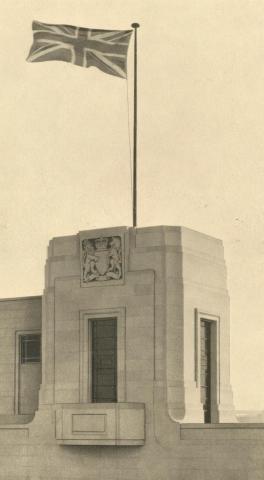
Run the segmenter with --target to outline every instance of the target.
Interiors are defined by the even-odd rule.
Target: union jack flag
[[[108,30],[93,29],[66,25],[56,25],[43,23],[34,21],[32,25],[33,35],[33,43],[28,56],[27,60],[31,62],[37,62],[58,60],[67,62],[87,68],[93,66],[98,68],[108,74],[124,78],[127,76],[127,52],[132,30],[125,30],[121,31],[117,30],[112,31]]]

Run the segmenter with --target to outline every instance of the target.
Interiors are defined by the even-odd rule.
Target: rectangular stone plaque
[[[72,433],[83,433],[96,432],[101,433],[105,432],[106,426],[106,414],[72,414]]]

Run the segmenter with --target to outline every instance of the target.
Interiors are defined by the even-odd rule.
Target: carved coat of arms
[[[81,243],[82,267],[82,282],[85,283],[96,281],[118,280],[122,279],[122,244],[120,236],[112,236],[110,237],[101,237],[93,239],[83,239]]]

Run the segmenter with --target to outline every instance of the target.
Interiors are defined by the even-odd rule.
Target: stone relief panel
[[[123,258],[122,237],[117,235],[115,236],[103,236],[95,238],[81,238],[81,281],[83,286],[84,286],[101,282],[108,282],[110,281],[114,283],[117,281],[123,280]]]

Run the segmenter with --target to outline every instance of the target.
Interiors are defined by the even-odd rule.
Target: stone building
[[[238,423],[235,416],[230,378],[229,335],[229,300],[226,283],[226,269],[221,241],[186,228],[161,226],[135,229],[123,227],[85,231],[73,236],[55,238],[50,242],[45,270],[45,289],[42,297],[0,300],[0,454],[1,462],[0,479],[39,480],[136,480],[262,479],[264,472],[264,429],[261,423]]]

